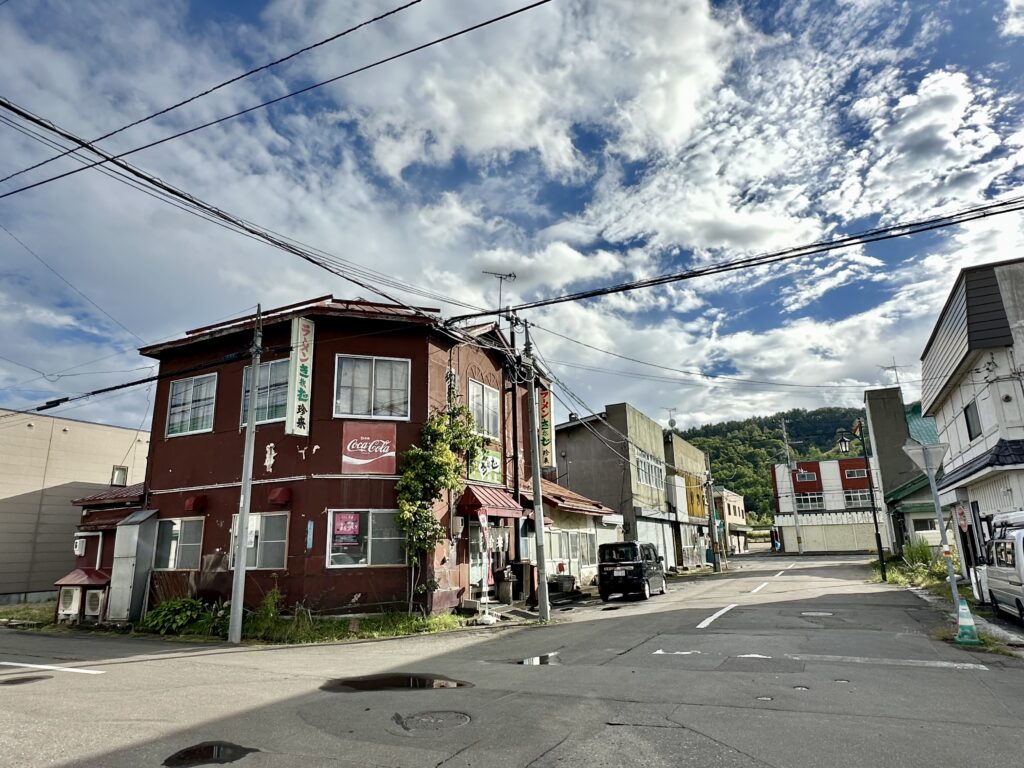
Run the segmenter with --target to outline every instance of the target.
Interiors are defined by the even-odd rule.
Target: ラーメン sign
[[[285,435],[309,436],[314,331],[313,322],[306,318],[294,318],[292,322],[291,335],[291,351],[289,359],[288,389],[285,428]]]
[[[539,419],[541,467],[555,467],[554,456],[554,435],[551,391],[542,388],[539,392]]]
[[[342,474],[378,474],[393,475],[396,471],[396,426],[392,423],[346,422],[343,429],[342,448]]]

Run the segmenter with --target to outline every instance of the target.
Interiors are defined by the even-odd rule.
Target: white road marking
[[[0,662],[0,666],[16,667],[25,668],[47,670],[93,675],[104,674],[104,671],[76,668],[48,665],[43,665],[8,662]]]
[[[710,625],[714,621],[738,605],[739,604],[730,604],[699,623],[696,628],[703,629]]]
[[[773,578],[777,578],[782,575],[783,575],[785,571],[783,570],[781,571],[780,571],[773,576]]]
[[[800,661],[812,661],[869,664],[873,665],[896,666],[939,668],[945,669],[968,670],[988,671],[988,667],[981,664],[966,663],[935,660],[892,659],[864,657],[800,654],[802,655],[787,655],[787,658]]]
[[[745,654],[737,656],[737,658],[748,658],[767,659],[771,659],[770,656],[754,653],[750,654]]]
[[[760,585],[751,591],[752,594],[759,592],[762,589],[767,586],[768,586],[769,582],[765,582]]]
[[[798,563],[795,562],[787,566],[786,570],[791,569]]]
[[[654,655],[699,655],[702,651],[681,651],[667,652],[661,649],[658,649],[651,654]]]

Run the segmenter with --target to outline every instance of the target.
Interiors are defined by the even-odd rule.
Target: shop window
[[[336,361],[334,417],[355,417],[371,419],[408,419],[410,410],[409,395],[411,363],[406,359],[349,356],[337,355]]]
[[[391,565],[404,565],[406,561],[404,547],[405,537],[396,522],[397,510],[332,510],[329,518],[328,567],[349,567]]]
[[[286,565],[288,513],[250,513],[246,551],[246,569],[282,569]],[[234,567],[235,540],[238,516],[234,515],[232,519],[232,532],[231,567]]]
[[[217,377],[215,373],[201,376],[178,380],[171,383],[166,434],[169,437],[212,431],[213,423]]]
[[[160,570],[199,570],[204,518],[188,518],[186,519],[162,519],[158,521],[158,531],[153,568]]]

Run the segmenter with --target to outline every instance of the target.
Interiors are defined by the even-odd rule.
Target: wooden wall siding
[[[953,383],[953,379],[971,351],[1012,345],[1013,341],[994,266],[965,271],[958,282],[944,308],[922,358],[922,405],[924,415],[934,415],[934,407]]]

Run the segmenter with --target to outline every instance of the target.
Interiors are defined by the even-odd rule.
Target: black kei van
[[[600,544],[598,555],[598,586],[601,599],[607,603],[612,594],[639,594],[647,600],[655,589],[662,595],[666,593],[666,581],[663,564],[663,557],[659,555],[656,548],[653,544],[639,542],[616,542]]]

